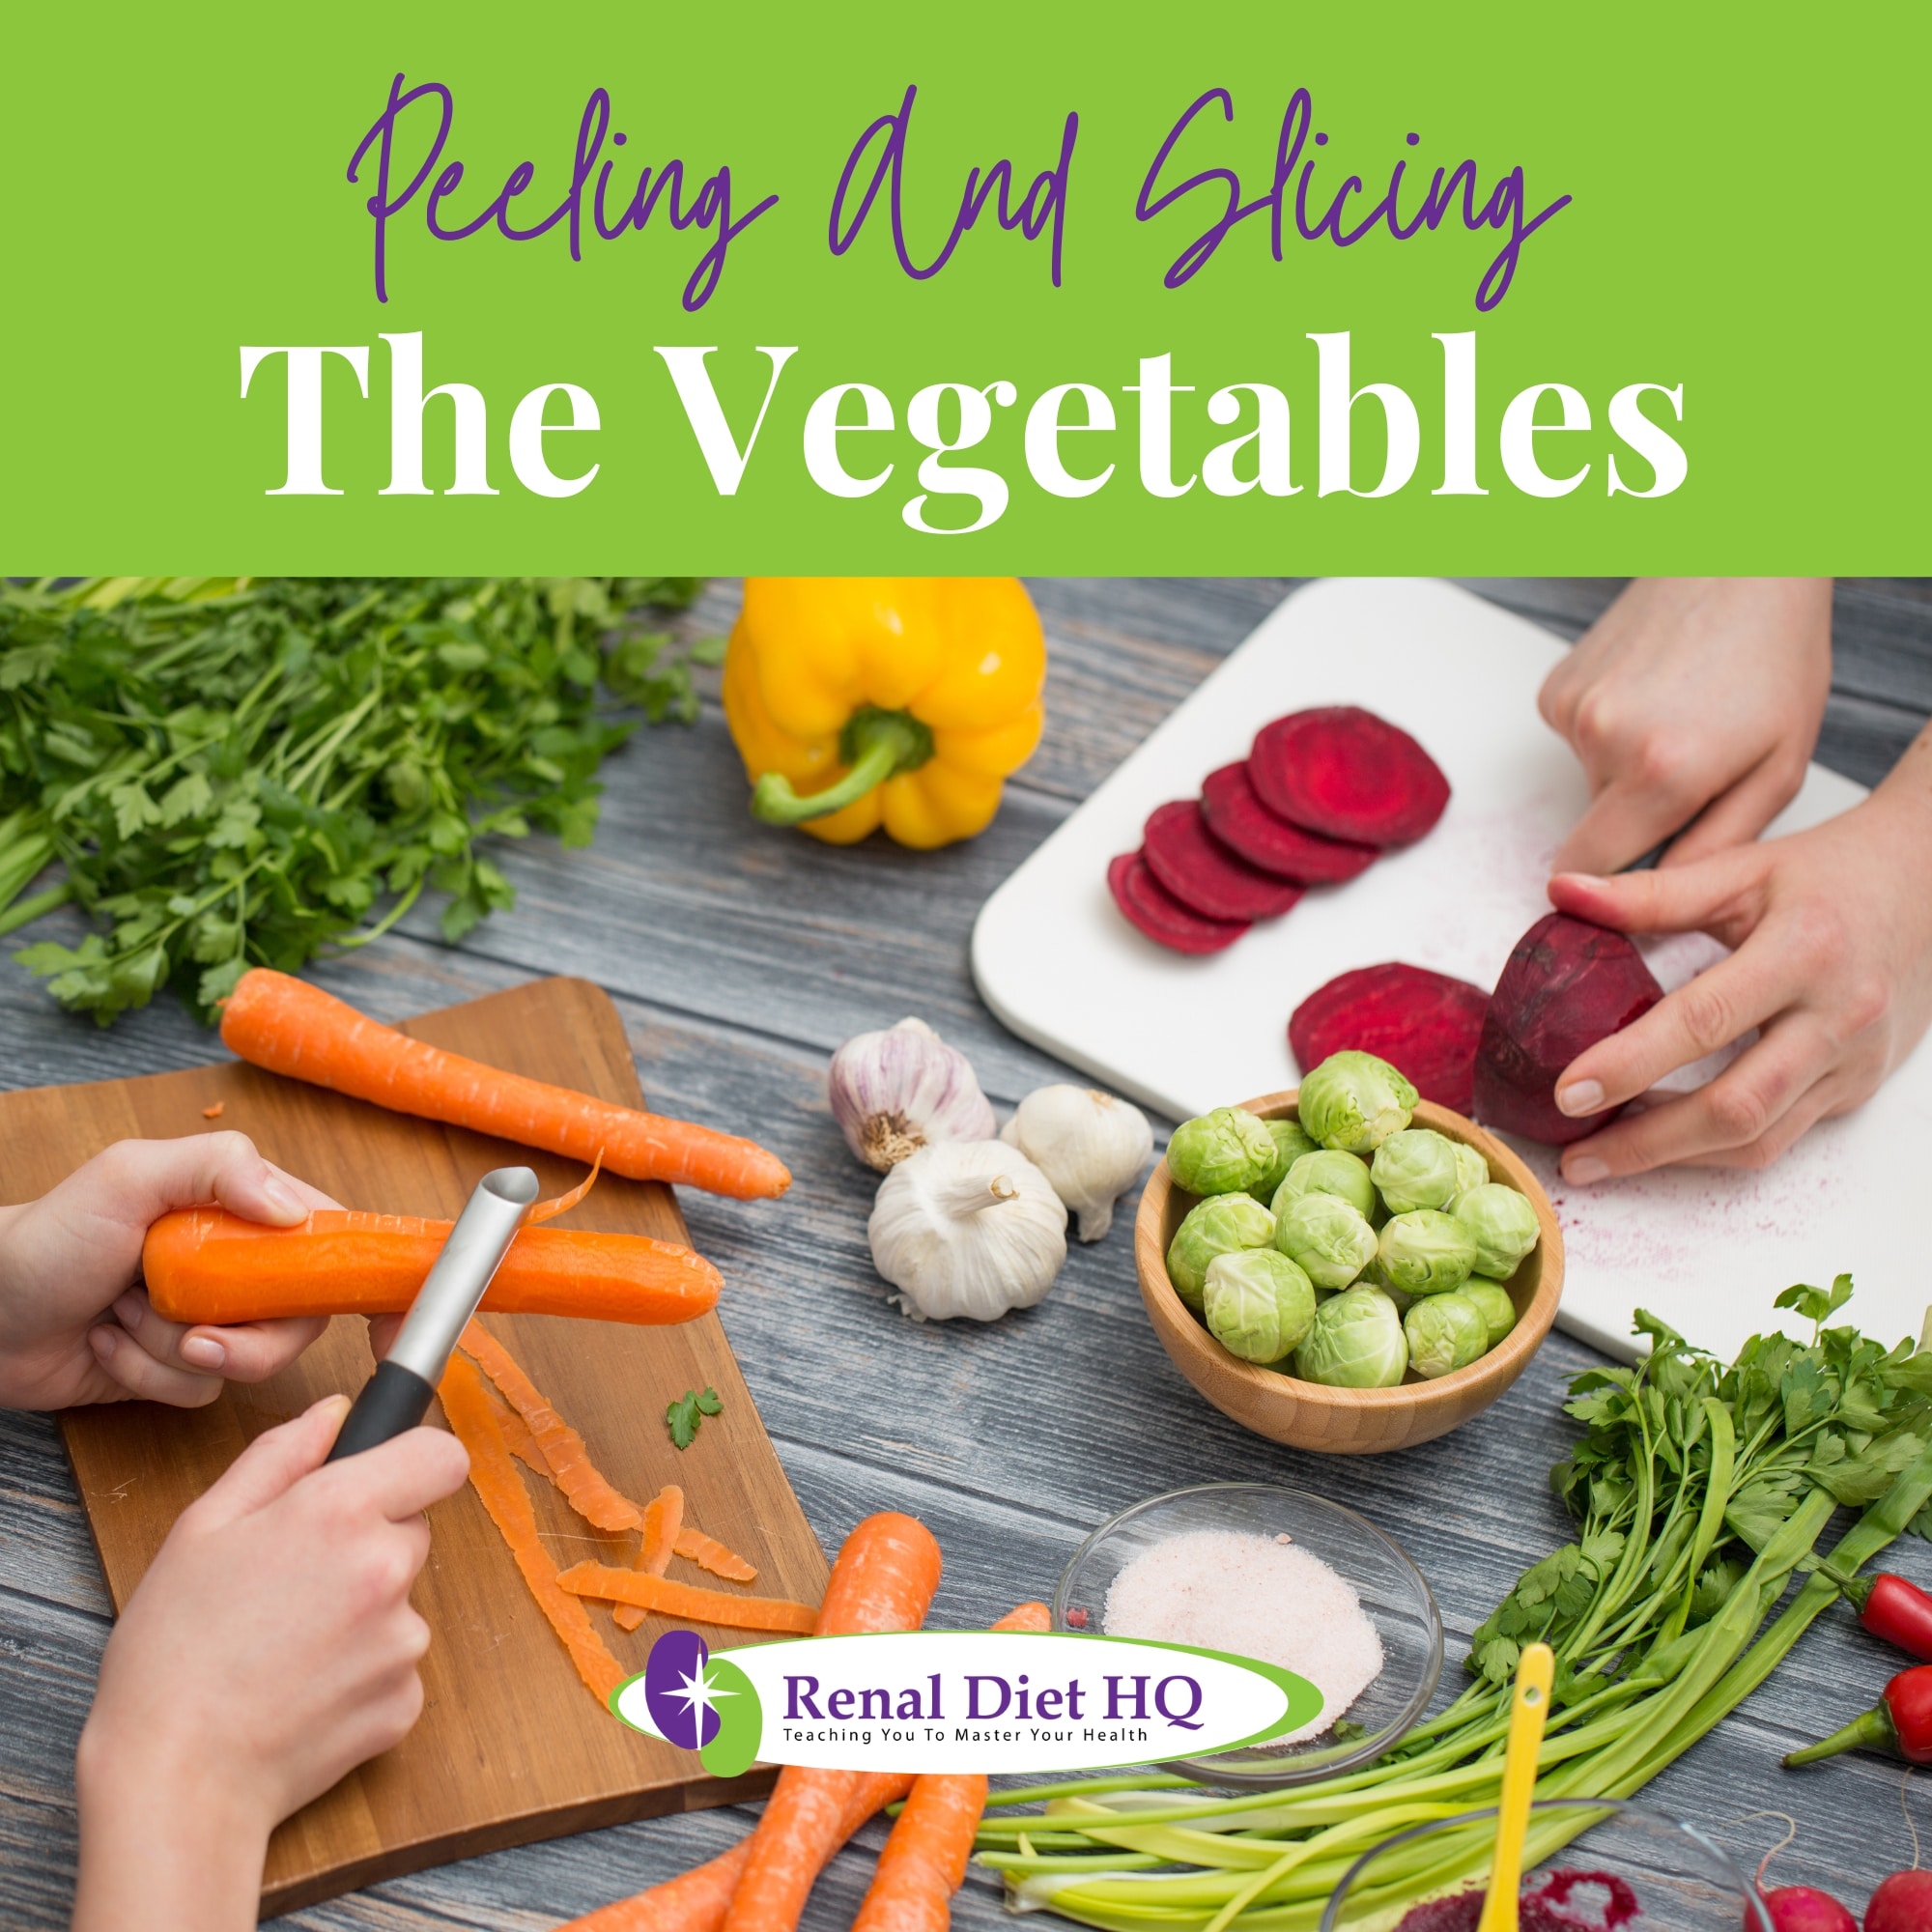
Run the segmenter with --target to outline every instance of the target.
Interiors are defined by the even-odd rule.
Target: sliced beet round
[[[1383,847],[1409,843],[1425,835],[1440,817],[1451,792],[1445,775],[1409,734],[1358,706],[1333,706],[1306,710],[1271,722],[1257,734],[1249,760],[1249,777],[1263,804],[1293,824],[1327,837]]]
[[[1212,771],[1203,782],[1202,809],[1209,832],[1230,850],[1263,871],[1305,885],[1339,883],[1358,875],[1379,856],[1378,846],[1331,838],[1305,830],[1273,812],[1260,800],[1243,760]]]
[[[1634,946],[1624,934],[1554,911],[1541,919],[1516,943],[1489,1004],[1476,1060],[1474,1104],[1477,1117],[1488,1124],[1559,1146],[1587,1136],[1608,1122],[1619,1108],[1577,1119],[1557,1109],[1553,1090],[1562,1071],[1586,1049],[1633,1023],[1662,998],[1662,989]]]
[[[1144,827],[1142,856],[1156,881],[1190,909],[1211,919],[1252,921],[1277,917],[1289,911],[1303,895],[1302,885],[1272,877],[1234,854],[1212,838],[1199,803],[1190,800],[1163,804],[1150,815]]]
[[[1168,893],[1149,869],[1141,851],[1118,856],[1108,866],[1108,886],[1122,915],[1146,936],[1179,952],[1202,954],[1220,951],[1249,930],[1249,922],[1210,919],[1197,913]]]
[[[1325,983],[1298,1006],[1288,1023],[1289,1042],[1304,1074],[1338,1050],[1365,1050],[1386,1060],[1407,1077],[1424,1098],[1464,1114],[1470,1113],[1476,1057],[1490,998],[1479,986],[1428,969],[1393,962],[1350,971]]]

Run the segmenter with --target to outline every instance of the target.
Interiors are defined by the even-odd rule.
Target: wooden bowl
[[[1531,1201],[1539,1221],[1540,1242],[1505,1286],[1518,1312],[1517,1324],[1500,1343],[1468,1367],[1430,1381],[1410,1375],[1397,1387],[1360,1390],[1315,1385],[1229,1354],[1179,1296],[1168,1276],[1165,1257],[1180,1221],[1196,1199],[1175,1185],[1163,1158],[1142,1194],[1135,1229],[1135,1257],[1142,1297],[1154,1330],[1177,1368],[1218,1409],[1260,1435],[1293,1446],[1337,1454],[1379,1454],[1432,1439],[1456,1428],[1494,1401],[1515,1381],[1545,1338],[1557,1311],[1563,1275],[1563,1241],[1550,1203],[1529,1170],[1509,1149],[1461,1114],[1425,1101],[1416,1105],[1412,1123],[1474,1147],[1487,1160],[1492,1180],[1513,1187]],[[1296,1089],[1244,1102],[1247,1110],[1263,1118],[1295,1118]]]

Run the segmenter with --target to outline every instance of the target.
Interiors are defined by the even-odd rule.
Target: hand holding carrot
[[[263,1859],[272,1826],[409,1731],[423,1702],[416,1667],[432,1636],[408,1596],[431,1544],[422,1511],[463,1483],[468,1459],[447,1433],[421,1427],[368,1452],[322,1468],[348,1403],[335,1396],[258,1438],[179,1520],[115,1627],[76,1761],[82,1856],[73,1922],[79,1932],[137,1925],[158,1932],[241,1932],[256,1923]]]
[[[214,1203],[249,1222],[281,1228],[300,1221],[311,1208],[334,1207],[327,1197],[267,1161],[245,1135],[228,1130],[169,1141],[129,1140],[114,1144],[39,1200],[0,1208],[0,1407],[47,1409],[137,1397],[191,1407],[214,1401],[224,1379],[264,1380],[291,1363],[323,1329],[322,1320],[285,1320],[183,1326],[154,1314],[140,1281],[140,1256],[150,1224],[175,1209]]]

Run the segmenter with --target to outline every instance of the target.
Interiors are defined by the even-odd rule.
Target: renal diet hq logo
[[[635,1728],[697,1753],[710,1776],[736,1776],[755,1761],[845,1770],[988,1774],[1112,1767],[1248,1747],[1318,1728],[1323,1699],[1316,1685],[1255,1660],[1183,1646],[1074,1633],[914,1632],[773,1641],[714,1654],[695,1633],[678,1629],[657,1638],[643,1670],[611,1694],[612,1711]]]

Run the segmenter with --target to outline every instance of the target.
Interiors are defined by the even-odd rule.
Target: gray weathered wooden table
[[[1451,1437],[1385,1460],[1324,1461],[1250,1437],[1205,1406],[1173,1371],[1142,1319],[1124,1214],[1104,1243],[1078,1249],[1044,1305],[992,1325],[914,1326],[885,1305],[864,1243],[869,1178],[848,1158],[824,1104],[825,1060],[846,1036],[917,1011],[968,1052],[997,1104],[1065,1072],[1001,1031],[972,991],[966,939],[983,897],[1291,587],[1286,580],[1042,582],[1033,586],[1052,640],[1047,734],[985,836],[938,853],[911,854],[880,841],[846,850],[758,829],[746,815],[743,779],[715,702],[694,729],[645,732],[609,767],[603,825],[591,850],[567,854],[535,840],[504,856],[520,900],[451,951],[420,911],[397,933],[316,977],[371,1012],[394,1018],[555,971],[586,975],[616,997],[654,1105],[765,1139],[797,1178],[777,1208],[685,1196],[695,1240],[725,1272],[724,1321],[787,1471],[827,1548],[865,1512],[903,1507],[931,1524],[948,1557],[935,1622],[970,1626],[1050,1587],[1074,1545],[1108,1513],[1190,1480],[1260,1476],[1310,1487],[1360,1508],[1405,1541],[1436,1589],[1451,1634],[1447,1684],[1458,1682],[1463,1639],[1523,1567],[1567,1535],[1544,1477],[1566,1440],[1562,1386],[1593,1355],[1558,1335],[1504,1402]],[[111,1619],[74,1489],[48,1418],[0,1415],[0,1927],[64,1925],[75,1854],[71,1760]],[[1776,1758],[1867,1704],[1897,1660],[1834,1614],[1808,1635],[1769,1685],[1650,1789],[1652,1801],[1706,1825],[1751,1861],[1783,1833],[1776,1810],[1803,1819],[1776,1876],[1837,1886],[1857,1909],[1879,1876],[1914,1856],[1901,1805],[1932,1826],[1932,1794],[1879,1759],[1846,1757],[1796,1780]],[[743,1812],[710,1812],[642,1823],[422,1872],[290,1917],[291,1927],[545,1927],[709,1858],[747,1829]],[[1836,685],[1820,757],[1861,781],[1880,778],[1932,707],[1932,585],[1885,580],[1839,587]],[[0,962],[0,1080],[12,1087],[112,1077],[216,1059],[218,1044],[167,1001],[104,1032],[58,1011],[21,971]],[[1512,580],[1474,587],[1574,637],[1617,586],[1575,580]],[[842,1855],[813,1895],[809,1932],[849,1924],[871,1864],[863,1849]],[[1001,1914],[998,1887],[976,1871],[955,1911],[961,1927],[992,1928]],[[696,630],[727,626],[736,592],[717,585],[692,616]],[[1913,1543],[1898,1565],[1932,1584],[1932,1551]]]

